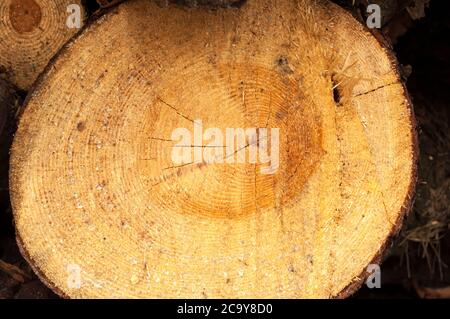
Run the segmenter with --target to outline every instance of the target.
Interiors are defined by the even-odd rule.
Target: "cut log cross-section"
[[[0,74],[5,74],[7,80],[23,90],[28,90],[50,60],[70,37],[80,30],[76,28],[69,28],[66,23],[72,11],[68,12],[69,5],[79,5],[81,23],[85,14],[80,0],[1,0],[0,5]]]
[[[416,140],[413,114],[393,57],[367,30],[342,9],[327,1],[251,0],[236,8],[210,10],[202,8],[161,7],[148,0],[133,0],[119,5],[90,25],[59,54],[30,95],[13,144],[10,177],[12,202],[20,247],[37,274],[58,293],[67,297],[247,297],[345,297],[355,290],[365,276],[367,264],[377,262],[390,236],[395,234],[410,203],[415,181]],[[223,146],[207,144],[230,129],[266,128],[280,139],[246,139],[244,161],[237,160],[237,152],[224,155]],[[268,164],[259,158],[256,163],[251,161],[250,150],[255,145],[278,145],[280,159],[271,174],[263,173]],[[193,133],[182,153],[193,162],[181,164],[174,159],[180,140],[179,130]],[[222,163],[204,160],[210,152],[227,157]]]

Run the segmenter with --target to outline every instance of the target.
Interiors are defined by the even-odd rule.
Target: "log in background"
[[[412,98],[420,128],[419,134],[421,151],[418,188],[414,208],[404,225],[402,232],[390,249],[382,266],[382,288],[378,290],[361,289],[354,297],[445,297],[445,290],[434,289],[450,285],[450,243],[448,232],[450,224],[450,162],[449,158],[450,142],[449,130],[450,120],[450,94],[448,88],[450,84],[450,44],[446,40],[450,26],[450,20],[446,12],[447,5],[444,1],[432,0],[424,18],[414,20],[410,10],[428,1],[384,1],[387,14],[383,21],[383,32],[393,43],[393,47],[408,79],[407,85]],[[10,92],[8,100],[9,110],[4,128],[1,133],[0,166],[0,298],[43,298],[56,297],[34,275],[26,262],[22,259],[15,243],[10,207],[7,181],[8,153],[19,105],[27,92]],[[201,5],[217,6],[238,5],[242,2],[238,0],[176,0],[175,2],[190,6]],[[366,1],[349,1],[341,0],[336,2],[352,11],[357,18],[364,20]],[[90,0],[88,7],[91,13],[98,9]]]

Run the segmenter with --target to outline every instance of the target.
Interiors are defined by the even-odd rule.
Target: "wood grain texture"
[[[84,12],[81,5],[81,0],[1,0],[0,5],[0,72],[7,80],[23,90],[28,90],[36,78],[43,70],[49,61],[69,38],[75,34],[79,29],[69,29],[66,25],[66,21],[70,14],[66,8],[71,4],[77,4],[81,6],[82,19],[84,20]]]
[[[378,260],[388,238],[396,232],[410,204],[416,177],[415,163],[417,148],[414,119],[409,101],[392,56],[374,37],[341,8],[324,1],[261,0],[249,1],[240,8],[209,10],[199,8],[186,10],[177,6],[161,7],[147,0],[134,0],[118,6],[90,25],[59,54],[28,98],[12,150],[10,182],[13,208],[19,242],[23,252],[41,278],[61,296],[76,297],[280,298],[345,297],[361,284],[367,264]],[[258,164],[188,165],[177,167],[169,160],[172,148],[171,131],[181,127],[192,128],[192,119],[202,119],[204,127],[231,128],[263,127],[280,128],[280,168],[274,175],[260,175]],[[80,266],[82,283],[79,289],[68,288],[68,265]]]

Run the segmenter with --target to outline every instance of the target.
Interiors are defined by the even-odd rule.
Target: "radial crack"
[[[394,82],[392,83],[386,84],[373,89],[365,92],[354,95],[353,97],[357,97],[365,95],[372,93],[376,91],[384,88],[390,86],[397,84],[398,84],[398,82]]]
[[[164,104],[173,110],[179,115],[189,121],[193,122],[195,124],[196,122],[192,119],[182,113],[176,108],[170,104],[168,103],[158,96],[157,99]]]

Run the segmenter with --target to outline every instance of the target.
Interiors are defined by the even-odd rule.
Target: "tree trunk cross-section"
[[[0,74],[5,74],[7,80],[23,90],[28,90],[37,77],[43,70],[49,61],[69,38],[80,29],[67,27],[66,21],[70,14],[67,7],[72,4],[79,5],[82,20],[84,13],[80,0],[0,0]]]
[[[377,262],[390,236],[395,234],[410,204],[416,176],[416,136],[412,110],[392,56],[367,30],[342,9],[326,1],[254,0],[245,2],[241,7],[212,10],[201,7],[188,9],[173,5],[162,7],[149,0],[132,0],[117,6],[91,24],[60,52],[30,95],[13,144],[10,177],[12,202],[18,238],[22,251],[40,277],[60,295],[68,297],[162,297],[194,298],[233,297],[241,298],[274,297],[346,297],[360,285],[369,263]],[[274,174],[261,174],[262,163],[199,163],[175,165],[170,157],[176,143],[171,136],[175,128],[193,129],[200,119],[204,128],[279,128],[279,168]],[[188,148],[202,148],[192,142]]]

